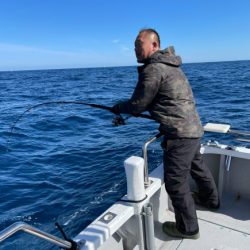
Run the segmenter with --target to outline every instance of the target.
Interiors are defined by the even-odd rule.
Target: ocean
[[[0,72],[0,191],[0,231],[18,221],[25,222],[47,232],[62,237],[59,231],[55,226],[55,222],[59,223],[64,229],[68,237],[73,237],[104,211],[113,203],[126,193],[126,182],[123,164],[125,159],[132,155],[140,156],[143,143],[157,133],[159,124],[147,119],[130,117],[125,126],[112,126],[113,116],[110,112],[81,105],[72,104],[58,105],[54,104],[41,106],[32,109],[24,114],[16,124],[14,123],[25,110],[40,103],[55,101],[81,101],[111,106],[119,101],[127,99],[131,96],[137,80],[137,67],[110,67],[102,68],[50,70]],[[182,68],[188,77],[195,96],[196,104],[203,124],[210,122],[231,124],[234,129],[250,131],[250,61],[226,62],[185,64]],[[18,233],[0,244],[0,249],[59,249],[49,243],[24,233]],[[228,134],[222,134],[206,133],[202,141],[215,140],[232,145],[241,145],[249,147],[250,143],[241,143],[235,140],[235,136]],[[161,162],[161,155],[160,142],[149,147],[150,170]]]

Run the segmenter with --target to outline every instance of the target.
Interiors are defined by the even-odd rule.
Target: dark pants
[[[198,223],[194,201],[191,194],[189,184],[189,172],[195,181],[198,187],[200,197],[205,199],[210,202],[216,204],[218,203],[218,192],[213,178],[209,169],[205,165],[202,159],[202,155],[200,153],[200,139],[181,138],[175,139],[169,139],[165,138],[162,145],[164,152],[164,178],[166,190],[171,198],[175,212],[176,226],[179,231],[185,234],[196,234],[199,230]]]

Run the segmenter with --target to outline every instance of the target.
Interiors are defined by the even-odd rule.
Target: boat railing
[[[148,156],[147,151],[149,144],[150,144],[158,139],[162,136],[162,133],[158,133],[157,135],[147,141],[146,142],[143,147],[143,151],[144,165],[144,184],[146,187],[150,185],[148,174]]]
[[[45,232],[32,226],[28,225],[27,223],[21,222],[16,222],[0,232],[0,242],[1,242],[8,238],[17,232],[22,231],[23,231],[29,234],[36,236],[52,243],[55,245],[56,245],[65,249],[73,249],[74,242],[72,242],[65,240],[59,238],[55,236]]]

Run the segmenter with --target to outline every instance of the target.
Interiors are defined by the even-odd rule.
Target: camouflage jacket
[[[120,113],[127,113],[136,115],[145,111],[149,111],[153,118],[161,124],[159,130],[164,134],[171,138],[200,138],[203,134],[203,129],[201,125],[199,116],[196,110],[195,104],[192,91],[188,81],[180,66],[182,62],[180,57],[175,55],[174,47],[169,47],[169,48],[155,52],[151,57],[146,60],[143,66],[138,67],[139,79],[132,96],[129,100],[118,105]]]

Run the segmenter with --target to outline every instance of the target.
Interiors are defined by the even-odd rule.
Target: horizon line
[[[118,65],[120,66],[114,65],[116,66],[100,66],[82,67],[78,67],[60,68],[52,68],[34,69],[23,69],[5,70],[1,70],[0,68],[0,72],[12,72],[29,71],[39,71],[56,70],[66,70],[83,69],[88,69],[105,68],[111,68],[128,67],[137,67],[140,65]],[[231,62],[248,61],[250,61],[250,59],[239,59],[235,60],[231,60],[219,61],[213,61],[195,62],[188,62],[182,63],[182,65],[187,64],[195,64],[212,63],[216,63]]]

